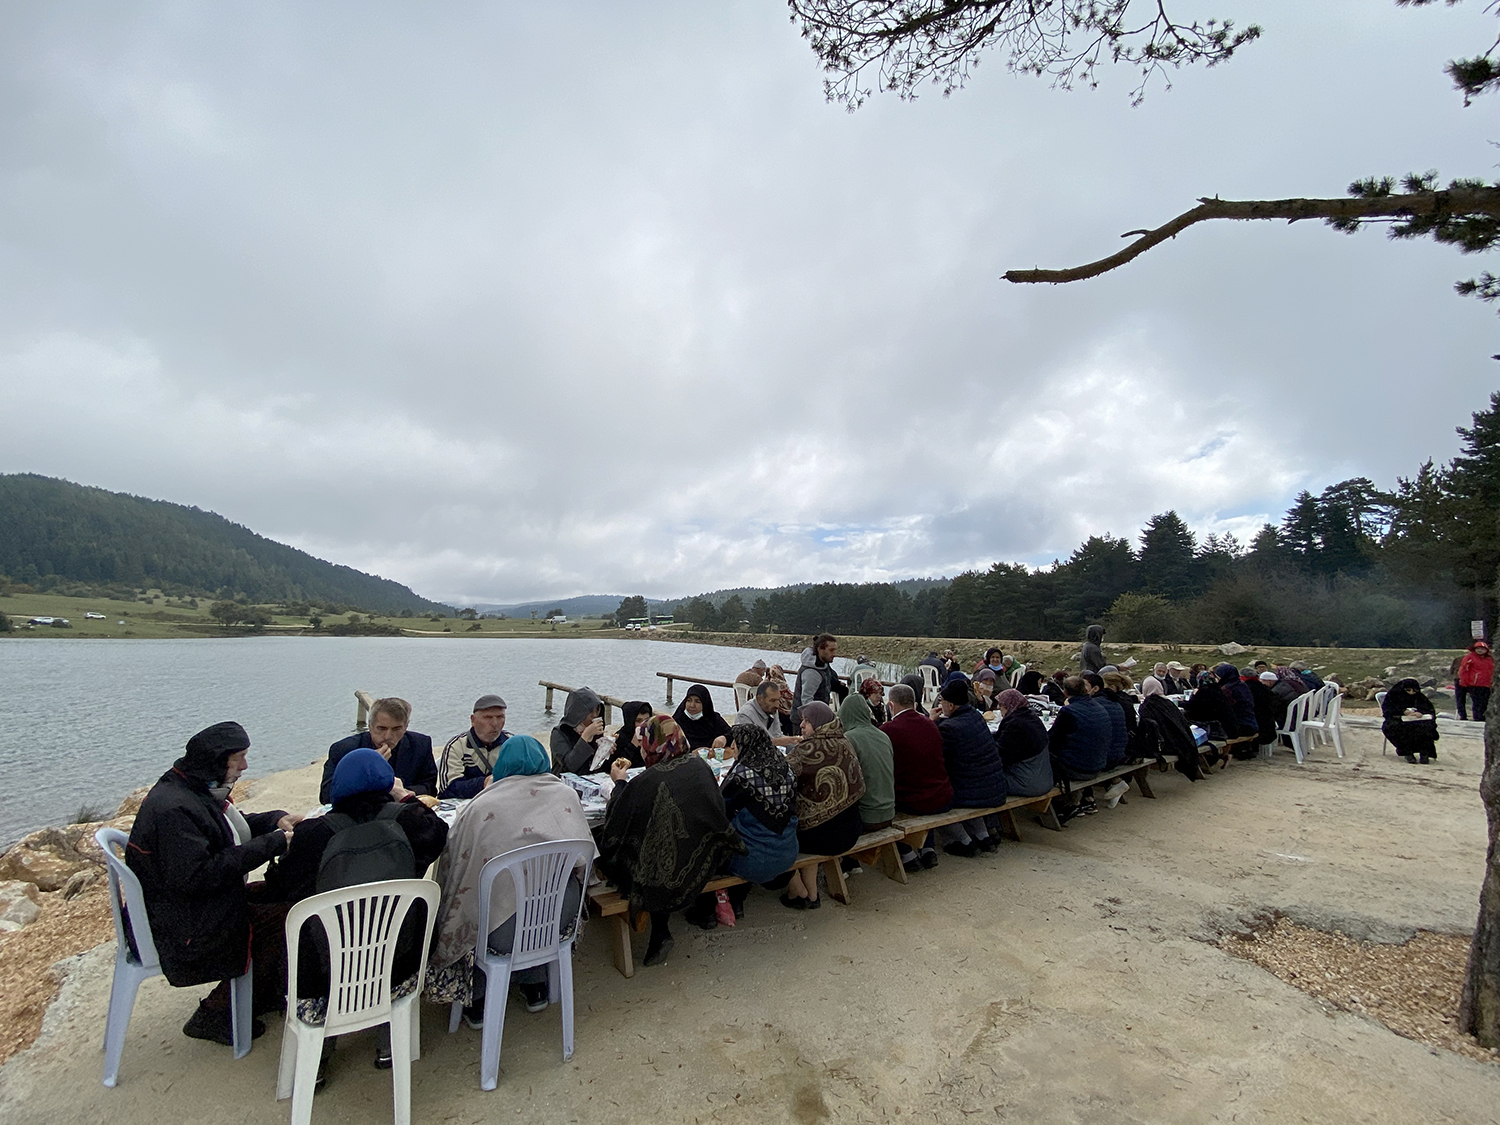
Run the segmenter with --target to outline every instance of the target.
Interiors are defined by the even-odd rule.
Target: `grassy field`
[[[223,627],[209,616],[210,599],[199,598],[196,605],[152,591],[133,601],[79,598],[39,593],[0,594],[0,612],[10,616],[16,632],[0,635],[13,640],[32,637],[75,637],[157,639],[202,636],[240,636],[253,632],[246,626]],[[617,630],[602,631],[602,619],[589,619],[553,627],[531,619],[480,620],[343,614],[322,617],[322,631],[349,622],[352,615],[368,623],[392,626],[414,636],[491,637],[576,637],[615,634]],[[259,606],[272,620],[260,632],[265,635],[318,635],[305,616],[293,617],[277,611],[279,607]],[[72,628],[26,627],[30,617],[67,617]],[[104,613],[103,620],[87,619],[86,612]]]

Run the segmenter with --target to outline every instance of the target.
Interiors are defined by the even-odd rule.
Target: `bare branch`
[[[1129,233],[1142,236],[1118,253],[1088,264],[1067,269],[1008,270],[1002,278],[1013,283],[1064,283],[1091,278],[1122,266],[1153,247],[1197,223],[1212,219],[1297,221],[1309,219],[1326,219],[1343,229],[1366,220],[1402,218],[1438,223],[1471,217],[1493,221],[1500,218],[1500,187],[1469,186],[1457,189],[1323,199],[1300,198],[1263,201],[1200,199],[1199,205],[1151,231]]]

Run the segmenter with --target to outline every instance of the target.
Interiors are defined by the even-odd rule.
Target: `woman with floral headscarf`
[[[690,752],[691,748],[687,736],[671,717],[663,715],[654,715],[646,726],[643,741],[643,762],[649,767]]]
[[[999,751],[1009,797],[1040,796],[1052,789],[1054,783],[1050,764],[1048,732],[1021,692],[1013,687],[1000,692],[996,700],[996,709],[1003,715],[994,737]]]

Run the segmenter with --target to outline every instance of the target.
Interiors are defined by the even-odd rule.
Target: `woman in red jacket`
[[[1491,690],[1494,662],[1487,643],[1482,640],[1474,640],[1459,665],[1456,688],[1457,707],[1460,720],[1466,719],[1465,708],[1466,697],[1472,703],[1473,719],[1480,722],[1484,719]]]

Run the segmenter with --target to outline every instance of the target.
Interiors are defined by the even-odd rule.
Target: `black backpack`
[[[418,877],[415,855],[404,831],[396,820],[403,807],[398,801],[385,804],[374,819],[362,823],[345,814],[329,813],[323,818],[336,828],[335,834],[325,847],[319,866],[315,887],[317,893],[373,882]]]

